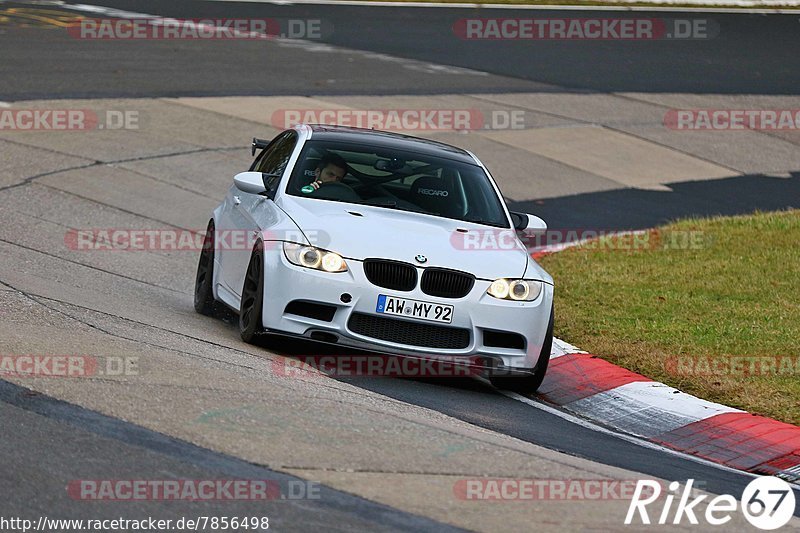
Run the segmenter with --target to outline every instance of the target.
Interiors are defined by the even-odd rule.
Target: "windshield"
[[[291,195],[326,200],[339,201],[409,211],[498,227],[509,227],[501,202],[486,174],[481,167],[448,159],[385,148],[352,143],[335,143],[311,140],[304,148],[285,191]]]

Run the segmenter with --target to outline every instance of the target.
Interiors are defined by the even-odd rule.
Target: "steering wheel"
[[[349,185],[339,182],[323,182],[319,187],[312,195],[317,197],[336,200],[357,202],[361,201],[361,197]]]

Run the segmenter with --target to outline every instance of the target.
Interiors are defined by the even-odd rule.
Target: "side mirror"
[[[234,178],[234,184],[241,191],[254,194],[262,194],[267,190],[264,184],[263,176],[261,172],[254,172],[244,172],[237,174]]]
[[[528,223],[525,229],[532,232],[545,232],[547,229],[547,225],[544,220],[537,216],[528,214]]]
[[[540,232],[546,231],[547,225],[544,220],[537,216],[524,213],[510,212],[515,229],[519,231]]]

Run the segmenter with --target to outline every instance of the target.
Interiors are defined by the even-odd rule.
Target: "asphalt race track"
[[[328,44],[488,72],[509,79],[495,79],[492,89],[511,92],[533,86],[540,90],[566,88],[600,92],[709,93],[738,94],[795,94],[800,80],[798,55],[790,53],[798,45],[797,16],[790,15],[708,13],[580,11],[581,16],[607,18],[656,17],[690,19],[712,19],[720,34],[708,39],[621,41],[536,42],[512,41],[468,41],[455,37],[452,25],[461,18],[489,15],[489,11],[410,8],[373,8],[327,5],[278,5],[270,3],[205,2],[192,0],[128,0],[91,3],[141,13],[174,17],[322,19],[332,26],[332,32],[318,41]],[[114,46],[88,47],[76,42],[54,49],[48,38],[26,43],[26,54],[13,54],[3,63],[17,67],[15,79],[4,77],[0,84],[0,99],[60,96],[115,96],[321,94],[396,94],[474,91],[486,87],[475,80],[462,80],[456,85],[440,87],[433,76],[412,76],[396,68],[352,71],[346,64],[322,70],[315,60],[296,61],[290,52],[264,54],[257,43],[227,43],[222,49],[216,44],[118,43]],[[79,71],[91,65],[93,77],[64,77],[55,83],[49,75],[51,66]],[[511,9],[490,15],[497,17],[531,17],[530,11]],[[571,17],[572,11],[547,11],[549,17]],[[136,65],[147,64],[147,77],[136,70]],[[220,63],[220,54],[236,60]],[[324,83],[332,77],[336,84]],[[79,46],[80,56],[72,53]]]
[[[135,129],[72,132],[0,131],[0,354],[82,354],[102,361],[134,361],[135,372],[102,372],[80,379],[10,377],[0,383],[1,516],[73,518],[224,516],[268,516],[274,530],[526,530],[621,530],[628,501],[475,502],[459,499],[453,484],[475,478],[698,480],[703,491],[739,495],[753,477],[592,430],[549,411],[511,399],[478,379],[292,378],[275,372],[290,355],[338,353],[329,346],[265,337],[259,347],[242,343],[229,315],[209,319],[192,311],[195,251],[93,252],[70,249],[67,234],[79,228],[200,229],[236,174],[249,166],[248,139],[275,135],[274,113],[289,108],[471,108],[485,113],[522,111],[526,126],[518,131],[491,130],[423,133],[474,151],[490,167],[512,206],[541,216],[554,228],[643,229],[679,216],[744,213],[800,206],[800,132],[794,131],[679,132],[664,127],[664,113],[675,108],[800,109],[800,30],[796,14],[636,12],[641,17],[713,19],[720,32],[714,39],[586,42],[465,41],[453,35],[453,25],[463,17],[531,17],[530,11],[444,8],[410,8],[226,2],[134,0],[87,2],[138,13],[179,18],[235,18],[322,19],[333,31],[318,41],[79,41],[47,21],[2,16],[15,9],[54,9],[66,17],[88,14],[57,2],[0,2],[0,108],[134,110],[139,120]],[[77,479],[271,479],[282,486],[316,483],[319,496],[268,502],[83,501],[64,489]],[[581,11],[580,17],[622,18],[635,16],[626,11]],[[613,147],[609,163],[592,151],[598,143]],[[575,16],[571,12],[547,11],[549,17]]]

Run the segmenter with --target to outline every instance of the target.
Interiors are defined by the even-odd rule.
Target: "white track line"
[[[281,47],[299,48],[310,53],[347,53],[369,59],[397,64],[404,68],[429,74],[467,75],[484,77],[490,74],[486,72],[458,67],[403,58],[386,54],[346,48],[315,41],[310,41],[301,39],[275,38],[267,41]],[[180,19],[166,18],[151,14],[132,12],[107,7],[84,4],[68,4],[60,1],[59,6],[65,9],[107,16],[114,18],[148,20],[151,25],[161,25],[178,22]],[[257,32],[245,32],[233,31],[239,37],[268,37]],[[197,23],[196,28],[209,28],[217,30],[226,30],[226,28],[207,24]],[[189,25],[196,24],[191,21],[183,22]]]

